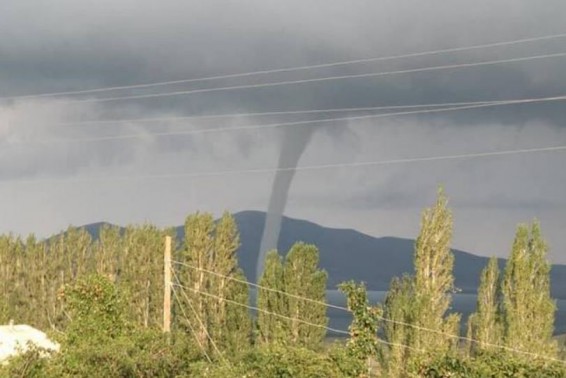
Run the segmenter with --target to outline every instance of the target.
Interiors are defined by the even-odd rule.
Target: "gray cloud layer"
[[[299,116],[225,119],[147,124],[60,126],[62,122],[124,118],[178,116],[192,114],[370,106],[535,97],[566,94],[565,57],[531,62],[364,79],[100,104],[69,104],[63,99],[0,101],[0,231],[50,233],[70,224],[106,220],[123,223],[148,220],[164,224],[180,223],[186,213],[197,209],[215,211],[253,208],[265,210],[272,176],[263,174],[159,181],[102,181],[96,184],[61,182],[18,183],[11,181],[92,176],[130,176],[167,173],[197,172],[275,166],[282,130],[223,133],[152,138],[151,131],[236,126],[305,119]],[[565,2],[556,0],[540,3],[524,0],[461,2],[383,1],[338,2],[334,1],[168,1],[162,2],[115,0],[84,4],[69,0],[49,2],[8,0],[0,3],[0,96],[7,96],[143,83],[441,49],[564,32]],[[330,225],[357,228],[375,235],[416,236],[419,210],[430,203],[438,184],[445,184],[456,214],[456,246],[480,253],[505,255],[516,223],[539,217],[553,247],[554,261],[566,262],[562,230],[566,227],[564,155],[560,152],[500,158],[299,173],[293,184],[287,213]],[[317,128],[301,162],[308,164],[387,159],[566,144],[565,109],[563,103],[520,106],[335,124]],[[164,91],[414,68],[566,51],[566,39],[499,48],[306,72],[172,86],[158,89]],[[43,143],[50,140],[135,133],[144,134],[137,140],[85,143]],[[152,93],[148,90],[116,91],[111,95]]]

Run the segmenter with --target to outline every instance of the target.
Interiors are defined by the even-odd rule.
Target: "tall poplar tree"
[[[224,335],[225,331],[223,327],[228,317],[226,299],[232,299],[231,295],[235,294],[232,289],[238,284],[230,278],[235,278],[239,272],[238,262],[236,253],[240,245],[239,236],[236,223],[233,217],[229,213],[225,213],[215,225],[213,248],[211,252],[209,269],[216,273],[216,275],[210,274],[207,278],[209,279],[210,293],[219,298],[210,300],[210,322],[215,334],[215,339],[222,339]]]
[[[503,334],[500,309],[500,287],[499,270],[497,258],[492,257],[482,272],[480,284],[478,291],[476,312],[469,317],[468,322],[468,338],[473,339],[472,351],[479,350],[491,350],[493,345],[500,344]]]
[[[258,341],[263,344],[282,343],[286,342],[288,331],[288,327],[285,320],[273,314],[288,314],[287,297],[284,293],[285,287],[283,269],[283,263],[280,255],[275,250],[270,252],[266,256],[265,267],[262,275],[259,281],[259,288],[257,294],[257,305],[260,310],[257,315],[257,319]]]
[[[163,286],[163,242],[166,234],[153,225],[143,225],[139,226],[129,226],[124,231],[121,242],[119,277],[119,287],[128,298],[130,314],[135,319],[137,323],[147,328],[151,326],[158,327],[162,322]]]
[[[5,325],[10,320],[9,293],[10,277],[11,279],[10,270],[10,242],[11,236],[7,235],[0,235],[0,322]]]
[[[504,333],[505,344],[512,348],[549,357],[555,357],[557,353],[557,344],[552,338],[554,327],[554,319],[556,306],[550,295],[550,265],[546,258],[548,248],[542,236],[539,224],[535,222],[530,228],[526,225],[520,225],[517,230],[511,254],[505,269],[502,287],[503,301]]]
[[[188,216],[185,223],[185,247],[183,253],[184,262],[188,264],[182,278],[182,284],[188,288],[185,290],[186,298],[186,302],[182,304],[187,308],[186,312],[188,318],[189,326],[195,329],[195,335],[197,343],[202,346],[207,345],[207,349],[211,350],[213,345],[209,345],[207,321],[207,305],[212,298],[205,296],[209,289],[209,285],[210,275],[204,271],[210,270],[210,262],[214,242],[213,238],[214,226],[214,220],[211,214],[202,214],[198,213],[193,215]]]
[[[264,343],[278,343],[302,346],[315,349],[319,347],[326,334],[326,326],[328,322],[326,315],[326,291],[327,273],[318,268],[319,258],[319,252],[315,246],[297,242],[290,250],[283,261],[275,250],[267,254],[264,272],[260,280],[260,288],[258,292],[258,307],[265,312],[258,312],[258,322],[259,340]]]
[[[242,344],[249,343],[250,331],[250,319],[245,307],[248,306],[248,286],[237,281],[242,279],[243,275],[237,261],[236,252],[239,247],[239,236],[235,221],[230,214],[225,213],[219,221],[215,222],[211,214],[197,214],[188,217],[185,226],[185,245],[182,256],[187,265],[182,276],[182,282],[186,289],[187,301],[183,304],[188,308],[186,312],[192,327],[196,329],[196,337],[199,345],[207,345],[208,353],[215,353],[217,346],[233,346],[236,342]],[[241,307],[237,311],[234,306]]]
[[[434,354],[441,354],[457,346],[460,318],[459,314],[446,314],[450,306],[454,286],[453,269],[454,257],[450,247],[452,232],[452,217],[447,205],[447,199],[442,189],[440,189],[435,206],[423,212],[420,233],[416,241],[414,259],[415,275],[393,280],[384,305],[384,332],[387,342],[394,344],[386,348],[385,367],[390,375],[394,377],[404,374],[399,367],[414,363],[421,363],[423,358],[427,358]]]
[[[411,350],[407,348],[412,342],[412,334],[415,330],[409,326],[413,322],[414,300],[414,284],[413,277],[406,275],[401,278],[394,277],[391,282],[389,291],[385,298],[383,308],[383,324],[384,336],[388,343],[383,346],[383,351],[381,355],[383,369],[387,372],[387,376],[393,378],[403,376]]]
[[[114,281],[116,280],[120,267],[120,260],[127,265],[127,258],[124,254],[124,238],[121,234],[120,227],[107,225],[103,225],[99,232],[99,237],[94,246],[95,254],[95,272],[100,275],[110,278]]]
[[[454,291],[454,282],[453,271],[454,257],[450,247],[452,235],[452,215],[447,206],[447,199],[442,189],[440,189],[435,206],[423,212],[420,233],[416,241],[414,263],[415,267],[414,288],[415,301],[414,318],[413,322],[415,326],[413,338],[415,348],[439,352],[445,351],[456,343],[456,339],[440,333],[457,335],[458,331],[460,318],[455,314],[445,316],[451,302],[451,296]],[[418,327],[432,329],[438,331],[437,333],[418,329]]]
[[[286,257],[284,267],[284,273],[285,291],[291,295],[287,297],[288,315],[292,320],[288,321],[292,344],[315,348],[320,346],[326,334],[326,326],[328,322],[326,315],[326,293],[327,273],[318,268],[319,260],[319,251],[315,246],[303,243],[296,243],[292,247]],[[297,297],[305,297],[309,300],[300,299]],[[307,325],[307,322],[318,326]]]
[[[223,309],[224,317],[224,326],[219,325],[223,331],[221,345],[228,354],[235,355],[248,351],[251,345],[252,337],[252,321],[248,307],[244,306],[249,304],[249,289],[248,284],[244,283],[246,278],[241,269],[237,269],[239,270],[232,276],[239,281],[233,281],[229,283],[226,295],[228,299]]]

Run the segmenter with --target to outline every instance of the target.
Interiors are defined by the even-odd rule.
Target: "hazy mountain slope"
[[[295,241],[302,241],[315,244],[320,249],[321,266],[329,272],[328,289],[335,289],[340,282],[352,279],[365,282],[370,290],[387,290],[389,283],[392,278],[412,271],[414,240],[391,237],[376,238],[350,229],[335,229],[323,227],[311,222],[284,217],[278,246],[280,253],[286,253]],[[256,211],[246,211],[235,214],[241,237],[241,247],[239,251],[240,264],[249,280],[255,282],[255,270],[265,213]],[[487,258],[454,249],[456,286],[463,291],[472,292],[476,290],[479,282],[480,272],[487,263]],[[566,298],[566,265],[554,265],[552,271],[553,295],[558,298]],[[84,225],[93,236],[97,237],[99,227],[104,223]],[[178,237],[182,240],[184,232],[182,227],[177,227]],[[500,265],[503,266],[504,260],[500,260]]]

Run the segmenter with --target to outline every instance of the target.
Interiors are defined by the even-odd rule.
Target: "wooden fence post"
[[[171,328],[171,236],[166,236],[165,239],[164,267],[164,291],[163,314],[163,333],[169,333]]]

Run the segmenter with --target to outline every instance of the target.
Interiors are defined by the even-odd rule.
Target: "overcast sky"
[[[0,232],[47,236],[68,226],[103,221],[120,224],[150,222],[162,225],[180,225],[187,214],[196,211],[266,210],[273,174],[264,172],[197,177],[173,177],[182,174],[276,167],[283,134],[301,139],[307,133],[300,128],[312,128],[313,134],[299,165],[314,165],[413,158],[566,145],[566,102],[546,103],[273,128],[156,137],[153,133],[269,124],[320,118],[365,115],[370,113],[342,113],[167,121],[90,124],[85,121],[279,111],[517,99],[566,95],[566,56],[512,63],[375,77],[108,102],[77,102],[90,99],[400,70],[566,52],[566,37],[551,40],[444,54],[310,70],[71,96],[0,100]],[[461,2],[385,1],[273,1],[101,0],[87,3],[74,0],[33,1],[7,0],[0,2],[0,97],[7,97],[149,83],[412,53],[565,33],[566,3],[562,0],[513,0]],[[517,224],[538,218],[551,248],[551,260],[566,264],[566,152],[557,151],[461,160],[435,161],[297,172],[293,182],[286,214],[334,227],[353,228],[375,236],[417,237],[421,210],[433,203],[438,185],[445,186],[455,218],[454,247],[479,254],[507,256]],[[136,134],[135,139],[91,140],[105,136]],[[171,175],[160,180],[146,176]]]

